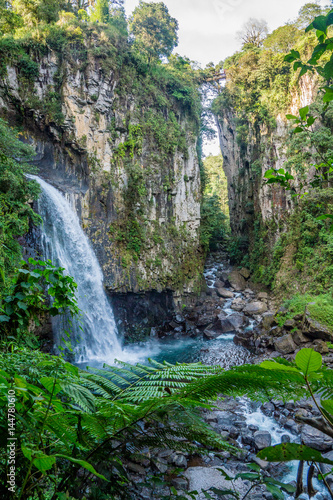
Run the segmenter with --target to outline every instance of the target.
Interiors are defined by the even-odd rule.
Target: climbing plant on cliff
[[[35,171],[27,162],[32,158],[33,153],[33,149],[19,140],[17,130],[11,128],[4,120],[0,119],[0,280],[2,283],[2,291],[8,283],[8,281],[21,257],[21,250],[20,239],[28,232],[30,224],[36,224],[40,222],[40,218],[33,210],[30,204],[33,199],[36,199],[39,193],[39,185],[33,180],[27,179],[25,173]]]

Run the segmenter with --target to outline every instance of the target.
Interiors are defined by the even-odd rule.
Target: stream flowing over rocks
[[[202,491],[212,488],[231,489],[231,482],[226,480],[219,469],[223,468],[226,475],[233,476],[240,472],[249,472],[248,463],[257,463],[265,475],[296,486],[297,463],[271,464],[260,459],[255,455],[263,448],[283,442],[302,442],[333,458],[333,440],[321,432],[300,422],[301,418],[320,417],[320,413],[309,399],[298,402],[273,400],[264,404],[251,402],[245,399],[228,397],[218,401],[213,411],[203,410],[203,416],[206,422],[230,444],[240,448],[235,455],[227,451],[200,454],[200,445],[195,456],[173,450],[163,449],[150,454],[148,450],[146,458],[132,459],[126,465],[131,474],[133,497],[141,500],[157,499],[170,494],[169,486],[162,485],[149,488],[138,484],[149,483],[156,474],[167,477],[179,494],[196,490],[195,498],[199,500],[207,498]],[[152,329],[151,338],[158,341],[162,351],[159,355],[160,360],[167,358],[176,339],[178,344],[184,343],[186,356],[182,350],[176,349],[169,361],[201,361],[207,364],[217,364],[226,369],[246,363],[256,363],[271,357],[284,356],[288,359],[292,359],[300,346],[310,346],[310,339],[297,330],[292,333],[279,330],[280,337],[272,337],[272,330],[276,332],[274,321],[277,306],[267,293],[252,283],[248,269],[235,270],[226,263],[227,255],[221,252],[208,257],[204,274],[207,286],[192,309],[184,309],[183,314],[178,314],[161,329]],[[274,499],[263,484],[256,487],[245,497],[249,500]],[[315,500],[325,500],[331,498],[318,480],[314,478]],[[242,499],[252,484],[247,480],[237,479],[235,486]],[[327,482],[333,485],[333,477],[328,475]],[[309,499],[305,491],[299,498]],[[306,484],[307,466],[304,472],[304,484]],[[331,361],[331,355],[327,355],[325,361]],[[285,493],[285,499],[295,498]],[[323,472],[328,472],[328,468],[323,465]],[[223,495],[224,499],[233,498],[229,495]],[[210,491],[212,498],[219,498]]]

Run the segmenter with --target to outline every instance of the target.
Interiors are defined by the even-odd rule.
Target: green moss
[[[309,311],[311,318],[317,321],[321,324],[327,327],[333,332],[333,298],[331,294],[326,294],[315,296],[308,294],[301,295],[299,294],[284,302],[284,307],[288,309],[286,313],[277,315],[278,323],[282,327],[287,320],[299,314],[304,314],[306,308]]]

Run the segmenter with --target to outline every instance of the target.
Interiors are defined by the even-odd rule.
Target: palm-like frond
[[[169,394],[173,394],[180,389],[184,388],[190,383],[196,380],[204,378],[210,375],[222,372],[221,368],[217,366],[207,366],[200,363],[189,364],[179,363],[173,365],[167,362],[159,363],[153,360],[149,360],[149,365],[145,365],[139,364],[133,365],[123,362],[118,362],[119,366],[113,366],[105,365],[105,370],[100,370],[91,368],[89,373],[82,374],[83,379],[87,380],[91,384],[96,384],[95,388],[96,392],[101,394],[101,389],[106,391],[116,399],[133,403],[137,403],[165,396]],[[99,391],[97,386],[102,387]]]

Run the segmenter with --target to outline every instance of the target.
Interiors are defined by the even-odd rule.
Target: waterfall
[[[116,357],[121,357],[122,351],[117,335],[117,330],[112,309],[107,299],[103,286],[103,275],[95,254],[87,238],[80,225],[77,215],[63,195],[55,188],[36,176],[29,176],[38,182],[42,190],[38,203],[38,209],[43,221],[41,229],[41,245],[44,258],[51,260],[53,264],[63,267],[69,275],[73,277],[78,286],[76,296],[82,317],[69,323],[69,318],[59,317],[54,318],[53,327],[56,346],[60,345],[64,336],[64,331],[69,330],[75,361],[80,362],[94,360],[112,363]]]

